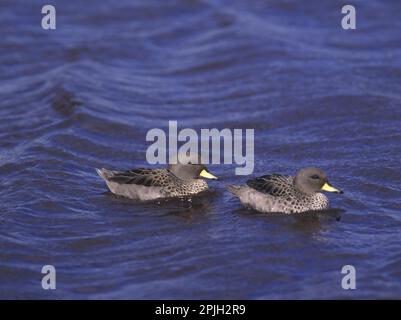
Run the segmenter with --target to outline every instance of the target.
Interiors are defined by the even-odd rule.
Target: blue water
[[[43,1],[23,1],[1,0],[0,9],[0,297],[8,299],[92,299],[107,298],[130,299],[222,299],[401,298],[401,34],[401,1],[353,1],[357,11],[357,30],[341,29],[341,1],[222,1],[53,1],[57,11],[57,30],[44,31],[41,27]],[[167,129],[168,120],[177,120],[180,128],[255,128],[255,176],[271,173],[294,174],[301,166],[318,166],[327,173],[332,183],[345,191],[345,195],[329,195],[334,210],[328,213],[304,216],[262,215],[245,209],[224,188],[224,184],[245,182],[248,177],[234,176],[235,165],[212,165],[209,169],[223,180],[210,183],[211,193],[188,202],[174,201],[142,204],[111,195],[93,168],[129,169],[146,166],[146,132],[153,128]],[[46,291],[41,288],[41,267],[48,264],[56,266],[58,289]],[[356,268],[356,290],[343,290],[341,268],[349,264]]]

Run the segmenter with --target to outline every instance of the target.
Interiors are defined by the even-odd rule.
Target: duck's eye
[[[319,178],[319,176],[318,175],[314,175],[310,177],[312,178],[310,179],[318,180]]]

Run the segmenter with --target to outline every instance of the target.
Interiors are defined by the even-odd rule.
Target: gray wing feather
[[[164,186],[163,179],[159,179],[162,171],[151,169],[138,168],[140,169],[129,170],[124,172],[117,172],[108,178],[109,181],[115,182],[121,184],[132,184],[146,186]]]
[[[293,185],[293,177],[276,174],[266,175],[253,179],[248,180],[247,183],[248,186],[260,192],[268,194],[273,196],[282,197],[290,195],[291,189]]]

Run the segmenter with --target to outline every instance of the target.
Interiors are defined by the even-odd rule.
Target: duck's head
[[[177,157],[177,164],[169,164],[168,169],[171,172],[177,177],[183,180],[198,179],[219,179],[207,170],[206,166],[201,163],[201,158],[199,154],[193,153],[180,153]]]
[[[321,169],[310,167],[312,168],[304,168],[299,171],[295,177],[295,187],[300,191],[306,194],[311,194],[322,191],[333,192],[342,194],[342,191],[331,186],[325,173]]]

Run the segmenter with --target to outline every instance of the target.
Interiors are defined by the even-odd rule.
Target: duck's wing
[[[120,184],[132,184],[146,186],[156,186],[160,187],[165,186],[168,181],[171,177],[169,175],[168,171],[164,169],[153,169],[140,168],[136,169],[130,170],[124,172],[114,171],[112,175],[109,176],[107,180],[113,182]]]
[[[290,195],[293,184],[293,177],[284,175],[276,174],[266,175],[257,178],[251,179],[246,182],[248,186],[260,192],[274,196],[278,197],[282,197]]]

